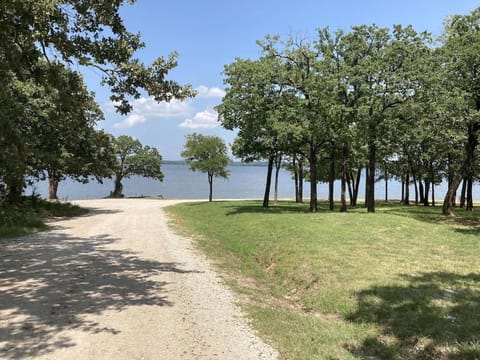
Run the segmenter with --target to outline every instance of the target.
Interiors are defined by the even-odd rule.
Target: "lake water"
[[[162,182],[136,176],[123,181],[123,192],[127,197],[148,196],[162,195],[165,199],[208,199],[208,182],[206,174],[199,172],[192,172],[186,165],[164,164],[161,169],[165,176]],[[267,167],[261,166],[229,166],[230,176],[228,180],[215,177],[213,187],[214,199],[232,199],[249,198],[258,199],[263,198]],[[95,182],[83,184],[69,180],[59,182],[58,197],[65,200],[92,199],[108,196],[113,189],[113,180],[106,179],[102,185]],[[279,198],[295,198],[294,183],[291,175],[288,171],[281,169],[279,179]],[[401,185],[395,181],[389,181],[389,199],[401,199]],[[36,184],[33,189],[43,197],[48,197],[48,185],[45,180]],[[320,183],[318,187],[318,199],[326,199],[328,195],[328,184]],[[384,199],[384,180],[376,184],[375,194],[377,199]],[[442,199],[447,189],[445,183],[435,187],[436,199]],[[340,199],[340,183],[338,180],[335,184],[335,197]],[[480,200],[480,187],[474,186],[474,200]],[[364,198],[364,179],[362,179],[359,192],[359,200]],[[304,197],[309,197],[309,182],[304,183]],[[414,198],[414,191],[412,186],[409,195]],[[29,195],[32,191],[32,187],[25,192]],[[272,185],[271,197],[273,200],[273,183]]]

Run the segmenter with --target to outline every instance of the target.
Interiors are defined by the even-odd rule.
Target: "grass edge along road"
[[[317,214],[308,213],[306,205],[284,202],[265,210],[258,200],[208,203],[183,203],[167,209],[180,230],[195,237],[199,245],[222,269],[227,281],[237,293],[260,335],[278,349],[284,359],[348,359],[367,358],[390,359],[478,359],[480,355],[480,277],[478,266],[480,255],[480,215],[477,210],[471,214],[457,208],[457,218],[446,218],[439,213],[441,209],[380,203],[376,214],[367,214],[364,208],[353,209],[347,213],[329,212],[325,203]]]
[[[10,238],[49,229],[46,223],[47,218],[58,217],[73,217],[83,215],[89,212],[88,210],[67,202],[53,201],[45,200],[35,197],[24,197],[20,203],[15,205],[11,205],[0,201],[0,239],[5,238]]]

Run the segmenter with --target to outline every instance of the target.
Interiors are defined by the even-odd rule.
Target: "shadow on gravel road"
[[[174,305],[168,300],[165,282],[153,281],[151,277],[166,272],[186,273],[195,271],[186,271],[178,268],[178,264],[157,262],[139,258],[133,252],[108,249],[104,247],[116,240],[106,235],[89,238],[68,237],[60,234],[43,233],[19,239],[5,249],[0,249],[0,359],[17,359],[40,356],[56,349],[75,345],[69,337],[59,338],[58,333],[63,330],[76,329],[92,333],[106,332],[117,334],[118,330],[104,327],[85,318],[89,314],[97,314],[108,309],[120,310],[130,306],[140,305],[169,306]]]

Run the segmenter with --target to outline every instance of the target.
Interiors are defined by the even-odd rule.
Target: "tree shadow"
[[[357,311],[348,316],[347,320],[360,324],[374,324],[381,330],[377,337],[368,337],[360,346],[345,346],[352,354],[361,358],[400,359],[480,359],[480,274],[474,273],[466,275],[445,272],[423,273],[418,276],[403,275],[404,279],[408,281],[408,285],[376,286],[356,294],[358,305]]]
[[[400,205],[390,205],[382,207],[379,207],[379,211],[389,214],[399,216],[411,218],[416,220],[434,224],[449,224],[455,226],[454,231],[466,234],[471,234],[475,235],[480,233],[480,214],[478,211],[468,212],[462,209],[457,209],[454,216],[451,217],[441,214],[441,207],[428,207],[411,205],[407,206],[399,204]]]
[[[105,234],[90,238],[70,237],[60,234],[45,233],[23,238],[19,241],[9,243],[6,249],[0,249],[0,332],[0,359],[15,359],[39,356],[53,351],[58,348],[74,346],[74,342],[69,337],[59,338],[58,333],[63,330],[75,329],[91,333],[107,332],[116,335],[120,330],[105,327],[86,318],[87,314],[98,314],[106,310],[120,310],[134,305],[173,306],[167,297],[166,282],[156,281],[151,277],[166,272],[187,273],[196,271],[182,270],[177,263],[165,263],[141,259],[132,252],[105,248],[116,239]]]

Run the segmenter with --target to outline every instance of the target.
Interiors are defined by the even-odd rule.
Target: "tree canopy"
[[[114,185],[114,189],[111,194],[112,197],[123,197],[122,191],[123,189],[122,180],[130,177],[134,175],[151,178],[162,182],[164,176],[161,170],[161,164],[162,158],[157,149],[147,145],[143,146],[140,141],[126,135],[122,135],[113,141],[116,162],[112,169],[113,175],[115,176]]]
[[[209,200],[211,203],[213,196],[213,178],[216,177],[228,178],[229,173],[227,169],[227,166],[230,160],[227,153],[227,148],[224,142],[221,138],[214,136],[210,136],[194,133],[192,134],[186,135],[186,141],[181,155],[189,166],[192,171],[198,170],[207,174],[209,185]]]
[[[397,177],[402,183],[402,202],[409,203],[409,185],[414,185],[416,201],[428,206],[430,192],[435,203],[434,187],[444,178],[450,183],[444,204],[444,214],[451,214],[457,188],[463,179],[467,210],[472,208],[472,184],[479,176],[477,156],[480,102],[478,79],[478,52],[480,41],[480,7],[467,16],[457,15],[448,19],[444,35],[438,46],[432,44],[431,34],[418,32],[411,26],[395,25],[389,29],[373,25],[354,26],[349,31],[320,29],[312,41],[293,37],[266,36],[259,44],[262,54],[258,60],[237,59],[225,67],[226,96],[217,108],[222,125],[227,129],[238,129],[238,134],[233,144],[233,153],[245,160],[270,159],[283,153],[296,164],[289,165],[298,179],[297,158],[308,160],[308,178],[310,182],[310,211],[317,211],[317,181],[329,181],[330,209],[334,207],[333,182],[341,178],[341,210],[346,211],[346,190],[350,195],[350,204],[355,205],[361,171],[366,170],[366,193],[365,204],[369,212],[375,212],[375,181]]]

